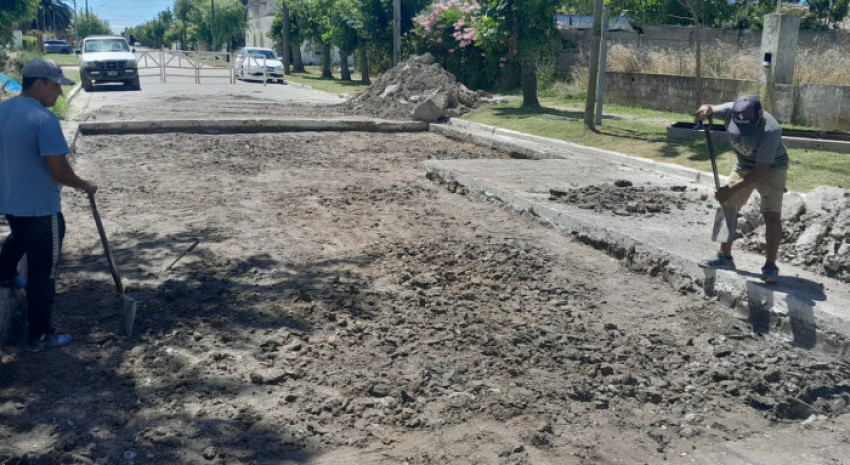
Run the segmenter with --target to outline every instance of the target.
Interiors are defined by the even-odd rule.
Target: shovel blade
[[[137,303],[134,299],[122,294],[123,326],[124,331],[127,336],[131,336],[133,331],[134,324],[136,316],[136,311]]]
[[[734,241],[737,227],[737,208],[733,207],[720,207],[716,211],[712,233],[712,241],[724,243],[730,243]]]

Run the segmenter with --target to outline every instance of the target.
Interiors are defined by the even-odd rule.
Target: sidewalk
[[[446,183],[456,183],[470,192],[493,198],[516,210],[529,213],[584,242],[620,258],[634,271],[656,273],[677,289],[698,291],[717,298],[736,309],[761,332],[778,332],[803,348],[816,348],[850,358],[850,347],[834,336],[850,337],[850,295],[847,284],[780,262],[780,283],[766,286],[757,276],[765,258],[761,255],[737,249],[735,253],[738,272],[705,270],[697,266],[700,260],[715,253],[718,246],[709,239],[716,205],[712,205],[713,179],[710,173],[578,145],[453,119],[448,125],[432,125],[432,130],[450,137],[505,150],[529,159],[425,161],[425,167],[429,175]],[[669,214],[617,216],[550,200],[549,189],[567,190],[602,184],[612,184],[618,180],[629,180],[634,186],[679,187],[705,192],[709,200]]]

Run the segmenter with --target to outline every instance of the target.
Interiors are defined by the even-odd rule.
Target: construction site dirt
[[[279,134],[178,134],[83,136],[76,141],[75,170],[99,183],[98,207],[126,286],[138,305],[133,336],[122,334],[120,297],[115,293],[86,197],[71,190],[63,194],[67,225],[53,325],[75,338],[68,347],[32,355],[10,346],[0,349],[0,464],[412,464],[719,464],[770,463],[847,464],[850,451],[850,366],[835,356],[794,346],[779,333],[760,333],[736,311],[696,291],[674,289],[659,277],[632,273],[615,258],[487,197],[428,179],[422,161],[446,159],[505,159],[508,154],[428,133],[296,132]],[[165,97],[127,107],[77,108],[72,118],[87,120],[195,118],[227,111],[230,117],[255,117],[258,103],[235,95],[174,98],[163,89]],[[627,205],[657,195],[700,203],[709,215],[709,200],[690,191],[606,186],[593,190],[604,214],[675,215],[677,211],[636,211]],[[267,106],[275,116],[340,117],[333,107]],[[143,83],[148,98],[158,85]],[[555,191],[552,202],[569,200]]]

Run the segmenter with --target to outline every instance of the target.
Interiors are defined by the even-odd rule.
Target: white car
[[[81,49],[77,51],[80,61],[80,77],[83,89],[88,92],[92,91],[94,83],[120,82],[125,84],[134,90],[140,90],[140,85],[136,59],[125,38],[121,36],[90,36],[83,39]]]
[[[235,75],[237,79],[252,79],[272,81],[276,80],[282,84],[284,81],[284,71],[283,64],[273,51],[267,48],[245,47],[237,53],[233,63]]]

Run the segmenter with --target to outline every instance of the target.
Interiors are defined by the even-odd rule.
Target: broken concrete
[[[781,279],[776,286],[765,285],[757,278],[764,256],[748,250],[736,250],[739,272],[719,271],[712,274],[697,266],[699,260],[715,252],[717,245],[710,242],[710,220],[716,205],[711,197],[710,174],[562,142],[526,135],[514,139],[507,131],[463,123],[457,124],[433,125],[434,130],[458,139],[474,141],[512,153],[518,153],[537,160],[499,160],[429,161],[425,163],[429,176],[459,192],[474,193],[502,202],[514,209],[525,212],[625,261],[632,270],[663,276],[671,285],[682,290],[703,292],[726,302],[749,318],[765,318],[763,330],[781,330],[796,342],[807,347],[818,347],[850,358],[850,351],[836,336],[850,336],[850,296],[843,282],[791,263],[780,262]],[[638,186],[667,189],[684,184],[691,190],[702,192],[693,203],[671,215],[639,216],[600,212],[552,200],[552,189],[563,192],[573,189],[592,189],[624,179]],[[805,200],[807,211],[831,204],[831,212],[845,211],[836,207],[845,194],[832,191]],[[826,231],[816,227],[801,241],[808,247],[825,242]],[[836,252],[827,261],[842,266],[840,253]],[[800,204],[791,200],[789,209]]]

